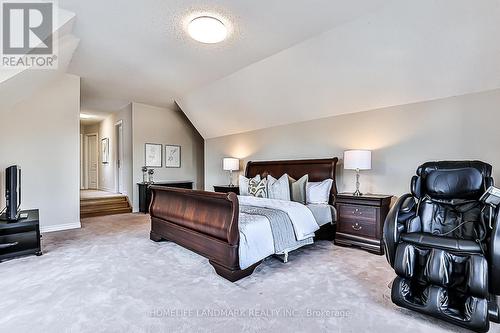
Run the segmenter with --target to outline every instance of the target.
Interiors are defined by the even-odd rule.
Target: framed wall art
[[[158,168],[162,167],[162,144],[145,143],[145,166],[148,167],[154,167]]]
[[[170,168],[180,168],[181,166],[181,146],[179,145],[167,145],[166,143],[165,148],[165,167]]]

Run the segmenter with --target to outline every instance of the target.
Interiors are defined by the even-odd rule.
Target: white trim
[[[99,187],[99,177],[100,155],[100,148],[99,133],[95,132],[97,133],[86,133],[85,136],[85,189],[89,189],[89,136],[95,136],[96,138],[96,150],[97,158],[96,179],[96,189],[100,188]]]
[[[116,122],[114,126],[115,142],[115,147],[116,151],[114,155],[114,180],[115,186],[114,193],[121,193],[125,191],[120,192],[120,184],[122,185],[122,189],[124,188],[123,183],[124,179],[123,178],[123,157],[124,153],[123,144],[123,120],[121,119]],[[120,156],[121,160],[117,161]]]
[[[40,229],[41,233],[45,233],[59,231],[73,229],[77,229],[81,228],[81,223],[79,222],[75,222],[77,223],[72,223],[62,224],[47,226],[41,226]]]
[[[84,169],[85,171],[84,164],[84,134],[80,133],[80,190],[85,189],[85,184]]]

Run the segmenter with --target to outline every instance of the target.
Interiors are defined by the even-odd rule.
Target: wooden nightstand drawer
[[[367,237],[376,238],[376,226],[375,221],[371,222],[362,219],[358,220],[353,219],[351,220],[340,220],[338,224],[338,232]]]
[[[377,209],[373,207],[358,206],[350,205],[339,205],[339,214],[341,218],[352,220],[366,220],[373,221],[373,223],[376,223],[377,215]]]
[[[388,212],[392,196],[378,195],[365,195],[357,197],[350,194],[339,194],[336,198],[336,205],[338,213],[337,230],[335,238],[335,244],[357,246],[379,254],[383,254],[382,237],[383,225]]]

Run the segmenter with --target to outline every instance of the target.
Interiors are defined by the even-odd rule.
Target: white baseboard
[[[40,228],[42,233],[45,233],[59,231],[72,229],[76,229],[81,228],[81,226],[80,222],[76,222],[78,223],[72,223],[62,224],[47,226],[43,226]]]

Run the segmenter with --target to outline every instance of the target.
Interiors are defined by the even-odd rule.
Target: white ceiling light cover
[[[196,40],[203,43],[212,44],[217,43],[222,41],[226,38],[228,34],[228,30],[226,26],[218,19],[214,17],[208,16],[201,16],[194,19],[189,23],[188,28],[188,32],[191,37]]]

